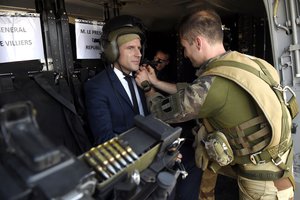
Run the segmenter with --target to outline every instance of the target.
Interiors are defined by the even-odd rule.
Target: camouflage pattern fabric
[[[147,99],[149,108],[154,115],[160,119],[168,123],[177,123],[199,118],[199,114],[202,106],[208,93],[210,87],[214,79],[214,76],[208,76],[202,77],[197,79],[190,85],[185,88],[180,90],[175,94],[171,95],[166,98],[162,95],[158,93],[155,95]]]
[[[217,180],[217,178],[218,174],[215,173],[208,169],[206,169],[203,173],[200,186],[199,200],[214,200],[215,198],[215,188]]]

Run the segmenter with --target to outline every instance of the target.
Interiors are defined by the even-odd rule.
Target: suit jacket
[[[95,143],[98,144],[102,143],[112,138],[117,134],[120,134],[135,126],[134,125],[134,118],[135,114],[130,100],[125,90],[120,81],[115,73],[112,68],[109,67],[104,70],[91,79],[86,82],[84,87],[85,93],[85,99],[88,117],[89,125],[93,135],[94,135]],[[148,114],[144,92],[138,87],[145,114],[146,115]]]

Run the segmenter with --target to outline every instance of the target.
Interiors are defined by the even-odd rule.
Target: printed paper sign
[[[102,22],[90,21],[77,19],[76,18],[75,23],[76,44],[77,59],[100,59],[101,53],[101,51],[99,41],[102,31],[103,24]]]
[[[44,59],[44,55],[42,38],[40,20],[38,13],[33,16],[29,15],[23,16],[17,15],[19,16],[10,15],[4,16],[0,16],[0,63],[13,62],[19,61],[34,60]]]

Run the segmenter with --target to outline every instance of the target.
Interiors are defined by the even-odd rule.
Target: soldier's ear
[[[195,40],[195,44],[197,49],[200,50],[203,45],[203,40],[202,42],[203,38],[199,36],[197,36]]]

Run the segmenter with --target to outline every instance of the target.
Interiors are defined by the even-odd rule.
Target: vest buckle
[[[265,164],[267,162],[265,160],[261,160],[259,155],[263,152],[261,151],[258,152],[250,155],[250,161],[255,165]]]
[[[286,105],[290,105],[289,104],[287,100],[287,97],[286,92],[289,91],[291,93],[292,97],[295,97],[296,95],[294,91],[288,86],[284,86],[283,91],[283,96],[284,102]]]
[[[274,159],[272,157],[271,161],[275,164],[273,165],[277,166],[279,165],[284,162],[282,160],[280,156],[280,155],[277,155],[279,156]]]

